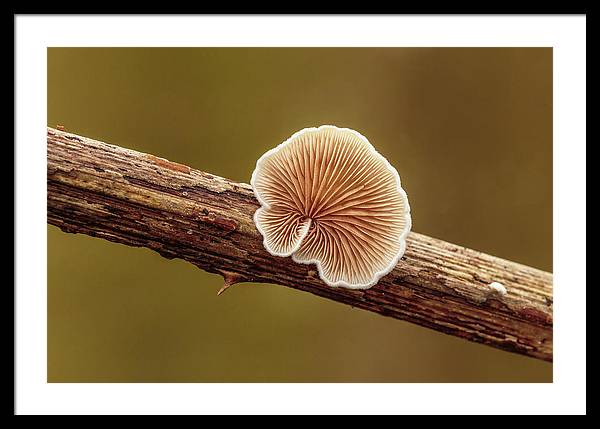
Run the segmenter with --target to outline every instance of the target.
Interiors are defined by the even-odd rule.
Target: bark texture
[[[227,287],[236,283],[253,281],[283,285],[356,307],[410,322],[465,339],[548,361],[552,361],[552,274],[416,233],[410,233],[405,254],[391,273],[381,279],[378,284],[368,290],[353,290],[329,287],[320,280],[314,266],[297,264],[289,258],[274,257],[264,249],[261,236],[255,228],[252,216],[259,205],[249,185],[235,182],[148,154],[138,152],[54,129],[47,128],[48,153],[47,182],[48,222],[69,233],[81,233],[128,245],[150,248],[167,258],[181,258],[208,272],[222,274]],[[497,281],[506,287],[506,294],[489,285]]]

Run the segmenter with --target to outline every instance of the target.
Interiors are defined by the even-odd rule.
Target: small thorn
[[[226,271],[220,271],[223,276],[224,280],[224,284],[221,288],[217,293],[217,296],[219,296],[226,290],[231,286],[237,283],[243,282],[246,280],[239,274]]]
[[[225,283],[217,293],[217,296],[220,296],[224,291],[228,289],[231,285],[227,283]]]

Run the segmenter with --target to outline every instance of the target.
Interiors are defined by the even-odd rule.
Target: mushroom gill
[[[384,275],[391,271],[405,250],[405,238],[411,226],[410,210],[406,194],[401,187],[399,174],[373,147],[364,136],[353,130],[331,126],[322,126],[318,128],[307,128],[296,133],[286,141],[263,155],[258,161],[250,182],[261,205],[254,215],[255,225],[263,236],[265,249],[275,256],[291,256],[295,262],[316,265],[322,280],[328,285],[359,289],[370,288]]]

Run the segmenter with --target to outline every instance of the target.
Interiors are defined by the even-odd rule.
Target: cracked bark
[[[150,248],[167,258],[181,258],[206,271],[222,275],[226,281],[223,290],[233,284],[251,281],[283,285],[352,306],[413,323],[486,345],[552,362],[552,274],[413,232],[408,236],[406,253],[392,272],[381,279],[377,285],[368,290],[353,290],[329,287],[320,280],[314,266],[294,263],[291,259],[274,257],[263,248],[262,239],[254,225],[252,215],[259,206],[249,185],[235,182],[148,154],[137,152],[48,127],[47,202],[47,222],[69,233],[81,233],[128,245]],[[506,296],[496,292],[488,286],[494,281],[502,283],[507,289]]]

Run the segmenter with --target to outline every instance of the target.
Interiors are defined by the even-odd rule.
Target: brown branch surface
[[[69,233],[81,233],[128,245],[150,248],[167,258],[181,258],[209,272],[223,275],[227,287],[235,283],[251,281],[283,285],[352,306],[410,322],[469,340],[548,361],[552,361],[552,274],[416,233],[409,234],[406,253],[393,271],[368,290],[353,290],[329,287],[320,280],[314,266],[294,263],[291,259],[272,256],[263,247],[261,237],[254,225],[252,215],[259,206],[249,185],[235,182],[148,154],[138,152],[54,129],[48,127],[47,204],[48,222]],[[488,286],[493,282],[501,282],[508,293],[503,295]]]

